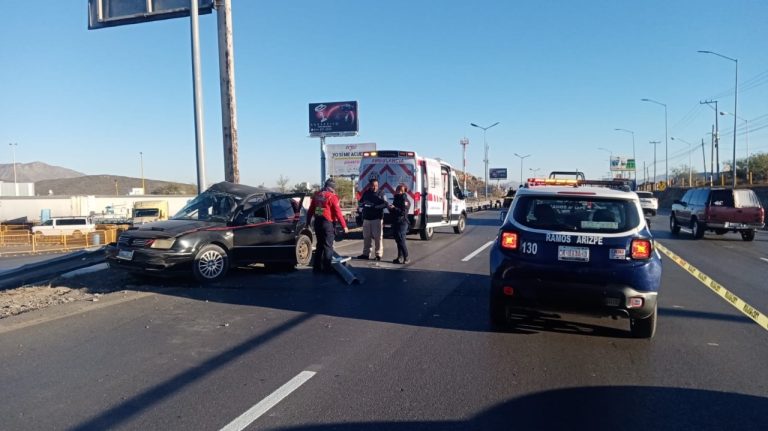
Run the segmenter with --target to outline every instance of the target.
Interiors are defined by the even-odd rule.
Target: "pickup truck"
[[[698,239],[704,236],[705,231],[712,231],[719,235],[729,232],[735,232],[740,233],[744,241],[754,241],[756,230],[764,227],[765,211],[755,193],[749,189],[735,189],[702,187],[688,190],[680,200],[675,200],[672,206],[670,217],[670,229],[673,234],[678,234],[682,227],[690,229],[694,239]]]

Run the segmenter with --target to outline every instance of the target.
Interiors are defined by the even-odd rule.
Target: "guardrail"
[[[0,231],[0,256],[45,252],[64,252],[85,249],[102,245],[117,241],[118,236],[124,229],[114,227],[97,230],[86,234],[74,235],[52,235],[34,234],[30,231],[8,230]]]

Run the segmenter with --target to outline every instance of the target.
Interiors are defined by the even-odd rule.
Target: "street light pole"
[[[10,149],[11,147],[12,157],[13,168],[14,182],[15,196],[18,196],[17,171],[16,172],[15,150],[18,146],[18,143],[9,143]]]
[[[711,51],[707,51],[699,50],[698,53],[712,54],[731,61],[735,62],[735,79],[734,102],[734,110],[733,114],[734,118],[733,129],[733,151],[732,155],[733,161],[733,165],[732,169],[733,173],[733,180],[732,184],[735,189],[737,183],[736,178],[735,168],[736,158],[736,144],[737,106],[738,84],[738,59],[733,58]]]
[[[523,183],[522,178],[523,180],[523,160],[526,158],[531,156],[530,154],[523,156],[520,155],[516,153],[514,153],[515,156],[519,158],[520,158],[521,167],[520,168],[520,183],[521,187]]]
[[[483,130],[484,149],[485,155],[484,159],[485,171],[485,196],[487,199],[488,195],[488,150],[489,150],[486,138],[486,131],[491,128],[499,124],[499,121],[489,126],[483,127],[478,125],[474,123],[470,123],[471,126],[479,128]]]
[[[540,168],[529,168],[530,172],[531,171],[534,178],[536,177],[536,173],[540,170],[542,169]]]
[[[616,128],[613,130],[617,131],[621,131],[629,133],[632,135],[633,161],[634,159],[635,167],[634,172],[634,176],[635,184],[637,181],[637,173],[636,175],[637,167],[637,163],[635,149],[635,132],[627,129],[620,128]]]
[[[142,190],[142,194],[145,195],[146,195],[145,181],[144,177],[143,164],[143,152],[140,152],[140,166],[141,170]]]
[[[643,101],[653,103],[660,105],[664,107],[665,117],[665,182],[668,186],[669,181],[668,174],[668,124],[667,105],[652,99],[644,98],[640,100]],[[655,161],[654,163],[654,169],[655,167]]]
[[[692,187],[692,170],[691,163],[692,144],[680,138],[672,137],[669,139],[675,140],[679,140],[689,146],[689,151],[688,153],[689,157],[689,161],[688,165],[689,169],[689,187]]]
[[[611,177],[613,177],[613,173],[611,169],[612,155],[612,150],[602,147],[598,147],[599,150],[601,150],[605,151],[609,153],[609,172],[611,173]]]

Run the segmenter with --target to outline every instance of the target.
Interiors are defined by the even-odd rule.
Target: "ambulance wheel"
[[[426,227],[426,228],[420,231],[420,238],[423,240],[427,241],[432,239],[434,234],[434,229],[430,227]]]
[[[463,233],[466,227],[466,219],[464,215],[461,215],[456,226],[453,229],[456,234],[460,234]]]

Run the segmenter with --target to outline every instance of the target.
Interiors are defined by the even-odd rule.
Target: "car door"
[[[235,260],[242,262],[259,262],[263,255],[262,246],[269,243],[273,230],[270,226],[268,207],[268,201],[262,200],[246,202],[243,209],[235,218],[233,224],[233,252]]]
[[[236,217],[234,231],[235,256],[238,260],[252,263],[257,262],[291,262],[295,257],[295,242],[297,234],[297,227],[301,219],[302,193],[291,195],[278,195],[257,203],[249,208],[247,204],[241,214]]]
[[[269,202],[269,210],[273,231],[272,243],[269,252],[270,257],[280,262],[292,262],[295,258],[295,251],[296,239],[298,235],[298,227],[300,223],[302,215],[301,211],[303,194],[295,194],[293,195],[285,195],[274,198]]]

